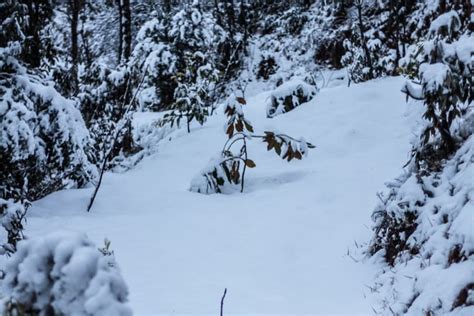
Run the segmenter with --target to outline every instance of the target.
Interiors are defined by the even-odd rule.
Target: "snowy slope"
[[[249,96],[244,110],[258,132],[270,127],[295,136],[302,136],[317,146],[304,161],[288,163],[277,158],[257,142],[250,146],[250,156],[258,166],[248,172],[246,193],[230,195],[202,195],[188,191],[190,181],[222,147],[225,140],[224,117],[221,112],[202,127],[195,127],[189,135],[182,131],[172,134],[172,139],[162,142],[157,153],[141,162],[135,169],[123,174],[107,174],[92,213],[84,213],[92,190],[86,189],[57,192],[35,203],[30,211],[26,234],[33,236],[56,230],[69,230],[85,232],[99,245],[105,236],[110,239],[123,275],[130,287],[132,307],[136,315],[217,314],[223,289],[228,288],[224,313],[269,314],[364,315],[372,314],[371,301],[363,297],[372,279],[370,264],[357,264],[346,254],[356,241],[370,240],[370,216],[376,201],[375,193],[383,186],[383,182],[396,176],[407,159],[412,131],[419,117],[419,111],[408,110],[399,88],[403,82],[403,78],[388,78],[348,87],[340,86],[324,89],[310,102],[274,119],[266,119],[265,106],[269,91]]]

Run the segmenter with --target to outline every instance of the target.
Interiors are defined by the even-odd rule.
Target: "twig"
[[[224,300],[227,292],[227,288],[225,288],[223,295],[221,299],[220,310],[220,316],[223,316],[223,312]]]
[[[244,144],[243,149],[245,158],[243,159],[245,160],[244,163],[242,175],[241,186],[241,193],[243,193],[244,189],[245,174],[247,165],[248,154],[247,153],[247,145],[246,140],[244,137],[243,140]]]

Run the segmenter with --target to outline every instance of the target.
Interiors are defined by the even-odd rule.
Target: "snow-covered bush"
[[[177,86],[174,92],[174,102],[171,113],[167,114],[163,121],[179,125],[182,118],[186,118],[187,131],[190,132],[190,123],[194,120],[203,125],[211,111],[214,98],[215,86],[219,78],[219,74],[217,70],[217,51],[219,44],[225,40],[226,35],[223,29],[217,23],[213,16],[203,10],[199,1],[195,0],[190,6],[186,6],[173,16],[168,34],[172,40],[173,47],[178,63],[177,72],[174,76]]]
[[[2,199],[0,197],[0,218],[1,226],[4,228],[5,232],[1,232],[2,236],[0,240],[0,255],[6,254],[10,254],[16,251],[17,242],[23,239],[23,227],[25,219],[27,207],[30,205],[26,202],[22,203],[20,202],[16,202],[12,199],[8,200]]]
[[[469,30],[467,32],[467,22],[462,25],[460,17],[456,11],[452,10],[434,19],[431,25],[429,39],[423,42],[416,56],[408,55],[404,62],[413,69],[420,84],[412,82],[407,82],[403,89],[407,96],[423,101],[426,108],[424,117],[429,123],[422,135],[422,144],[414,153],[418,164],[425,164],[420,168],[436,169],[442,159],[446,158],[456,150],[458,140],[453,134],[453,127],[458,118],[463,114],[474,99],[473,87],[472,64],[471,56],[474,52],[474,38]]]
[[[91,161],[91,147],[90,136],[75,102],[62,97],[42,75],[26,69],[22,60],[24,51],[30,48],[25,29],[32,32],[24,15],[25,6],[17,1],[10,1],[2,5],[2,15],[7,13],[0,25],[0,147],[0,199],[33,200],[64,187],[75,185],[81,186],[87,184],[97,173]]]
[[[265,56],[267,57],[262,56],[260,62],[259,62],[257,71],[256,76],[257,79],[262,79],[267,80],[269,79],[271,75],[275,74],[277,70],[279,67],[275,60],[276,59],[272,56]]]
[[[177,86],[174,76],[178,71],[178,58],[172,44],[172,40],[168,35],[170,20],[164,16],[160,16],[152,19],[144,24],[140,29],[137,36],[137,43],[132,53],[131,59],[129,63],[133,72],[140,75],[145,74],[143,85],[144,92],[139,97],[140,109],[160,110],[170,108],[174,101],[174,91]]]
[[[27,239],[20,242],[16,253],[7,261],[1,286],[3,312],[7,315],[71,315],[120,316],[133,315],[127,304],[128,289],[115,263],[111,251],[101,252],[85,235],[70,233],[53,233],[48,235],[31,240]]]
[[[246,169],[256,167],[255,162],[248,157],[247,142],[253,139],[260,139],[267,144],[267,151],[272,150],[283,159],[289,162],[293,159],[301,160],[307,153],[309,148],[314,148],[313,144],[307,143],[302,137],[298,140],[287,135],[283,134],[279,134],[269,131],[265,131],[263,135],[254,134],[254,129],[250,122],[245,118],[242,106],[246,104],[246,99],[232,94],[227,100],[225,108],[225,113],[228,118],[225,128],[228,138],[221,153],[210,161],[208,165],[192,180],[190,190],[194,192],[207,194],[218,193],[230,193],[236,191],[239,187],[241,193],[244,190]],[[233,150],[234,145],[241,145],[237,151]]]
[[[137,152],[141,149],[134,141],[130,115],[135,106],[132,95],[141,92],[141,87],[136,86],[137,91],[133,91],[134,82],[127,67],[119,67],[112,69],[101,63],[93,63],[90,68],[81,73],[80,80],[80,91],[77,97],[81,106],[81,111],[88,127],[94,146],[94,158],[95,163],[102,162],[104,159],[111,160],[118,157],[128,156]]]
[[[188,123],[194,119],[202,124],[213,97],[213,94],[218,77],[217,65],[219,58],[218,53],[218,47],[226,38],[225,32],[217,23],[213,15],[203,9],[199,1],[194,1],[189,5],[184,5],[171,19],[167,16],[159,16],[146,23],[138,33],[137,44],[132,55],[131,64],[135,72],[145,73],[144,92],[140,100],[141,107],[156,110],[171,109],[175,111],[167,116],[169,122],[175,123],[183,117],[187,118]]]
[[[0,69],[5,72],[0,81],[0,148],[0,181],[4,197],[8,198],[14,195],[13,189],[17,191],[15,195],[30,199],[35,199],[69,185],[84,185],[94,178],[96,172],[95,168],[91,163],[91,146],[89,133],[82,118],[81,113],[77,110],[75,102],[65,99],[51,86],[46,84],[40,76],[31,74],[15,60],[13,56],[4,54],[0,50]]]
[[[412,46],[404,63],[418,79],[420,85],[409,81],[402,89],[409,97],[423,102],[426,109],[424,115],[426,122],[413,149],[413,156],[404,174],[388,185],[386,194],[380,195],[381,201],[373,214],[375,235],[367,251],[383,266],[373,290],[381,296],[380,305],[381,313],[416,315],[467,315],[474,312],[474,241],[472,225],[474,186],[474,126],[472,66],[472,57],[474,53],[474,41],[466,19],[462,19],[458,12],[451,10],[435,18],[431,24],[429,38],[416,49]]]
[[[311,101],[317,93],[317,88],[301,80],[291,80],[291,81],[284,83],[281,85],[271,93],[269,101],[267,105],[267,117],[274,117],[281,114],[286,113],[290,111],[304,103]]]
[[[474,239],[472,225],[474,186],[474,113],[472,112],[462,120],[459,136],[468,137],[453,157],[442,163],[439,171],[422,175],[413,162],[405,174],[388,185],[387,193],[381,196],[381,203],[377,207],[373,216],[375,223],[375,235],[369,250],[375,261],[386,262],[378,276],[373,289],[380,298],[380,307],[382,313],[390,311],[395,314],[416,315],[420,314],[439,315],[461,315],[461,310],[467,314],[474,312],[473,286],[474,282]]]

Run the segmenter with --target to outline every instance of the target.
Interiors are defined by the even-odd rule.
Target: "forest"
[[[108,316],[149,315],[474,315],[474,0],[0,0],[0,312],[7,316],[40,315]]]

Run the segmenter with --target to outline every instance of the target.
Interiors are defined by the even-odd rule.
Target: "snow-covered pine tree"
[[[218,79],[217,60],[217,51],[219,46],[226,38],[225,32],[217,23],[214,17],[209,13],[203,10],[200,4],[197,0],[186,6],[172,17],[168,34],[172,41],[173,51],[176,57],[176,72],[174,76],[177,84],[174,95],[173,111],[164,117],[163,122],[180,123],[181,119],[185,117],[188,133],[190,130],[190,123],[195,120],[202,125],[211,112],[215,89],[215,85]]]
[[[83,186],[96,176],[96,170],[91,161],[91,149],[90,136],[75,102],[62,97],[35,67],[38,58],[42,57],[41,51],[35,53],[39,56],[32,60],[29,52],[33,40],[39,36],[40,28],[32,28],[27,22],[36,17],[37,11],[31,12],[26,4],[20,1],[12,0],[0,5],[0,18],[3,22],[0,27],[0,126],[0,198],[8,202],[2,203],[2,214],[9,213],[4,206],[18,201],[33,200],[67,186]],[[40,11],[45,2],[33,6]],[[30,14],[36,14],[33,18]]]
[[[411,73],[417,72],[416,78],[420,85],[413,82],[407,82],[403,89],[407,96],[419,100],[423,100],[426,109],[423,117],[429,122],[422,135],[421,147],[414,151],[417,163],[425,165],[418,167],[430,170],[436,170],[441,162],[455,151],[459,141],[454,134],[453,125],[465,112],[467,107],[474,99],[473,87],[472,64],[470,55],[472,47],[468,43],[473,40],[466,12],[469,6],[465,5],[460,7],[461,15],[454,9],[456,1],[454,0],[452,9],[433,20],[428,31],[430,37],[418,47],[412,47],[411,52],[415,54],[407,56],[405,63]]]
[[[177,86],[174,76],[177,72],[177,57],[173,48],[171,39],[168,35],[170,20],[168,15],[160,14],[144,24],[138,32],[136,45],[133,51],[131,59],[129,63],[131,70],[135,77],[137,77],[144,73],[143,90],[138,99],[141,110],[151,110],[156,111],[168,109],[171,107],[174,101],[174,92]]]
[[[141,149],[135,143],[133,137],[130,116],[135,108],[135,104],[130,104],[132,101],[132,89],[133,85],[130,73],[127,67],[117,67],[117,69],[111,69],[102,63],[96,62],[85,72],[80,76],[80,91],[77,98],[81,106],[81,110],[93,141],[95,151],[94,158],[95,163],[100,163],[105,159],[109,161],[116,157],[135,153]],[[117,126],[124,123],[127,123],[123,126]],[[115,132],[118,133],[115,141]]]

